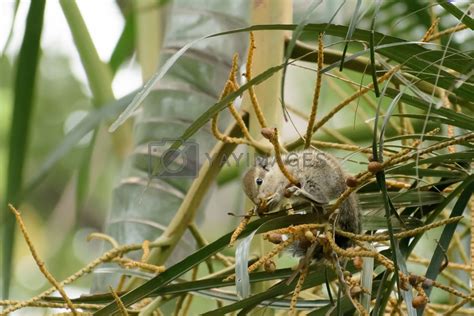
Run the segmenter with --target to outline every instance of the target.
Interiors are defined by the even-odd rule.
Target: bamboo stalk
[[[254,77],[273,66],[279,65],[283,62],[284,46],[284,42],[287,31],[277,31],[269,30],[255,32],[255,38],[256,48],[253,58],[252,73]],[[292,1],[286,0],[252,0],[251,5],[251,24],[283,24],[292,22]],[[267,122],[273,127],[280,128],[282,123],[282,113],[279,100],[280,92],[281,72],[278,72],[269,79],[255,87],[255,91]],[[255,119],[255,112],[251,109],[249,97],[244,95],[243,105],[245,109],[250,109],[250,128],[252,136],[258,139],[261,139],[259,123]]]
[[[94,45],[84,20],[75,1],[60,0],[61,7],[68,23],[74,41],[84,68],[94,100],[94,105],[99,106],[114,99],[112,88],[112,73],[105,63],[100,60],[98,53]]]
[[[159,53],[162,46],[163,34],[163,30],[161,18],[161,9],[156,0],[133,0],[133,7],[136,13],[135,25],[136,27],[136,39],[135,44],[137,51],[138,60],[140,63],[143,80],[149,80],[158,67],[160,54]]]

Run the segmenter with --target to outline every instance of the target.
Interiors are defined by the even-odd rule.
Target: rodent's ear
[[[269,170],[269,164],[268,157],[259,157],[261,156],[257,157],[255,162],[256,166],[257,167],[261,168],[267,171]]]

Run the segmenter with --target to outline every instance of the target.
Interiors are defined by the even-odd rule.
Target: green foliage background
[[[11,12],[17,19],[9,34],[23,43],[13,50],[6,41],[0,60],[0,183],[2,218],[2,269],[3,297],[27,298],[48,286],[36,269],[19,235],[14,235],[15,221],[5,206],[12,202],[21,210],[36,246],[57,279],[63,279],[108,248],[95,240],[86,245],[84,239],[90,232],[103,230],[123,244],[158,238],[168,228],[191,185],[191,180],[172,179],[166,182],[147,182],[147,143],[159,138],[183,136],[197,140],[203,153],[211,150],[215,143],[206,125],[211,117],[248,88],[248,84],[221,102],[216,101],[226,77],[232,54],[238,51],[243,62],[247,45],[247,31],[263,29],[303,30],[299,35],[299,41],[313,45],[319,31],[326,31],[325,46],[339,53],[347,49],[348,56],[359,53],[367,60],[373,52],[377,62],[404,63],[402,70],[405,78],[395,77],[403,87],[421,79],[423,84],[410,85],[410,89],[402,89],[401,99],[406,105],[416,132],[408,138],[415,138],[435,127],[441,127],[441,134],[428,140],[439,141],[446,137],[446,124],[454,125],[458,134],[472,132],[474,124],[473,53],[472,19],[467,15],[469,2],[425,1],[325,1],[310,15],[306,9],[317,2],[294,1],[294,25],[256,26],[248,30],[250,1],[151,1],[143,7],[132,1],[111,2],[110,6],[119,8],[124,25],[109,60],[101,60],[91,37],[95,30],[85,23],[81,11],[74,1],[59,1],[86,78],[86,82],[79,80],[72,69],[71,59],[78,57],[58,54],[53,47],[40,46],[42,28],[46,1],[32,1],[27,14],[18,14],[19,1],[11,3]],[[216,308],[215,295],[210,289],[223,285],[220,278],[169,285],[172,280],[189,280],[190,274],[183,274],[221,249],[228,256],[234,251],[224,247],[238,220],[225,215],[231,211],[241,214],[244,208],[239,179],[244,168],[232,167],[216,171],[215,182],[207,184],[212,192],[199,198],[196,223],[205,238],[213,243],[188,257],[197,247],[192,235],[183,226],[171,247],[152,253],[157,263],[172,266],[168,271],[123,297],[125,304],[150,294],[173,293],[173,298],[196,289],[204,293],[203,297],[195,297],[192,313],[208,312]],[[377,100],[373,93],[339,112],[314,139],[339,142],[347,140],[360,146],[370,146],[375,137],[372,130],[377,104],[385,113],[398,93],[394,84],[386,90],[380,85],[385,97]],[[431,176],[459,183],[459,189],[431,207],[432,215],[445,210],[463,214],[472,191],[472,143],[458,148],[463,153],[447,154],[428,162],[436,164],[452,161],[463,165],[456,171],[417,169],[415,165],[400,166],[386,173],[411,176]],[[297,61],[288,66],[285,84],[285,101],[291,107],[308,114],[311,104],[315,73],[313,62]],[[161,74],[146,67],[161,67],[177,56],[175,64],[145,96],[144,102],[134,102],[138,89],[122,98],[115,98],[112,83],[118,72],[128,67],[142,67],[143,81],[156,78]],[[327,77],[323,84],[321,113],[327,113],[333,106],[355,91],[352,85]],[[217,315],[239,309],[249,310],[262,301],[289,293],[293,287],[281,283],[270,290],[210,312]],[[122,270],[114,265],[94,276],[80,279],[70,293],[86,293],[91,285],[94,290],[107,290],[106,281],[116,282]],[[468,28],[454,35],[441,37],[439,44],[421,47],[418,42],[435,16],[440,18],[439,30],[444,30],[463,21]],[[430,259],[437,240],[448,249],[452,237],[449,232],[439,229],[422,240],[423,257]],[[456,106],[456,111],[439,108],[437,98],[426,91],[427,82],[453,92],[451,100]],[[349,157],[339,151],[331,150],[336,156],[347,159],[343,165],[350,174],[365,169],[366,156],[359,153]],[[284,277],[291,274],[287,268],[296,262],[291,258],[282,258],[276,275],[260,272],[251,276],[251,282]],[[401,119],[395,115],[390,118],[384,141],[388,148],[397,149],[401,143],[396,128]],[[117,132],[108,134],[107,129],[128,106],[141,109]],[[369,71],[364,75],[347,63],[343,73],[351,81],[365,85],[373,82]],[[257,220],[245,232],[258,227],[263,232],[295,220],[278,218],[273,221]],[[469,222],[467,218],[457,230],[469,257]],[[80,110],[87,114],[84,119],[65,133],[65,121]],[[162,45],[159,57],[137,60],[137,51],[159,51],[160,47],[151,47],[150,43]],[[191,48],[176,55],[180,48],[200,37],[226,31],[230,32],[199,41]],[[415,212],[420,203],[417,195],[407,199],[406,213]],[[255,77],[251,83],[260,83],[284,65]],[[434,292],[432,298],[435,302],[452,303],[444,293]],[[284,130],[285,140],[291,140],[297,135],[288,123]],[[312,273],[307,284],[322,284],[326,279]],[[175,308],[176,298],[163,303],[163,311],[171,312]],[[160,29],[142,29],[138,25],[151,22],[161,25]],[[338,61],[324,69],[325,74],[337,73]],[[431,271],[438,264],[442,254],[437,251],[433,257]],[[313,302],[314,314],[322,314],[326,309],[315,309],[325,302]],[[376,186],[367,186],[361,193],[379,192]],[[449,260],[458,261],[463,259],[459,253],[452,253]],[[229,124],[228,118],[221,114],[222,130]],[[407,241],[401,241],[402,252],[412,248]],[[387,45],[375,48],[370,43],[372,29],[375,43]],[[455,276],[462,281],[469,277],[462,272]],[[418,266],[412,270],[424,275],[425,269]],[[95,302],[108,303],[109,299],[90,299]],[[219,262],[213,262],[215,270],[222,268]],[[135,285],[143,283],[135,274]],[[143,17],[146,12],[154,12],[152,17]],[[294,116],[298,126],[305,123]],[[199,276],[206,275],[205,269],[200,269]],[[344,310],[352,306],[343,301]],[[331,19],[340,4],[341,10]],[[294,58],[301,45],[293,50]],[[427,107],[432,117],[427,120]],[[141,251],[131,257],[140,258]],[[367,69],[376,69],[368,62]],[[89,140],[80,142],[88,134]]]

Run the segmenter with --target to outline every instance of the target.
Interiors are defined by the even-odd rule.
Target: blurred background
[[[104,246],[98,241],[85,240],[90,233],[102,231],[114,204],[113,192],[124,175],[124,164],[130,163],[127,159],[132,153],[132,125],[127,123],[115,137],[106,130],[121,111],[116,108],[106,115],[96,114],[101,105],[120,99],[125,104],[131,100],[129,96],[155,73],[167,52],[158,55],[165,42],[170,49],[170,35],[164,40],[168,29],[173,30],[174,5],[187,8],[187,20],[192,22],[192,9],[216,7],[216,13],[232,10],[225,1],[218,5],[212,1],[149,1],[77,0],[78,14],[73,22],[83,21],[97,53],[81,51],[80,34],[72,38],[75,31],[65,16],[65,11],[73,15],[71,8],[62,8],[59,1],[46,1],[34,82],[28,82],[28,72],[19,77],[18,68],[25,31],[30,1],[1,0],[0,6],[0,197],[2,214],[7,214],[6,203],[13,202],[19,208],[39,253],[56,279],[63,279],[100,255]],[[244,213],[244,201],[239,180],[243,169],[221,175],[197,220],[205,237],[211,241],[232,229],[240,219],[228,216],[227,212]],[[431,23],[429,10],[436,14],[443,11],[437,5],[428,10],[423,9],[430,1],[419,3],[408,0],[388,2],[377,18],[376,31],[411,40],[419,39]],[[15,236],[10,297],[17,299],[28,298],[49,286],[37,268],[18,230]],[[314,63],[297,62],[288,68],[285,95],[288,105],[306,113],[310,108],[315,77]],[[342,111],[329,125],[334,131],[323,131],[322,140],[342,139],[351,135],[351,127],[370,123],[374,115],[370,99],[361,99],[357,114],[354,107]],[[25,114],[28,135],[17,139],[11,136],[15,104],[24,92],[30,90],[34,92]],[[322,112],[327,111],[325,104],[334,104],[353,91],[353,87],[337,80],[331,84],[329,78],[322,86]],[[102,122],[96,132],[90,132],[80,139],[65,142],[67,149],[62,149],[66,135],[82,124],[85,117],[93,113]],[[307,22],[318,23],[328,22],[341,3],[325,0]],[[452,38],[451,47],[465,51],[473,48],[472,34],[467,30],[456,33]],[[294,124],[284,123],[284,139],[292,139],[305,129],[304,119],[292,113]],[[356,1],[348,1],[335,16],[333,23],[348,25],[356,6]],[[89,292],[93,276],[87,276],[68,288],[68,292],[73,296]],[[369,28],[373,12],[371,1],[363,1],[358,28]],[[293,6],[293,22],[299,22],[312,1],[295,0]],[[235,17],[243,27],[249,23],[248,1],[241,1]],[[25,148],[24,152],[14,156],[16,162],[23,161],[19,174],[15,174],[10,152],[16,146]],[[88,60],[87,54],[95,55],[101,64],[96,70],[106,72],[94,81],[86,68],[94,69],[94,56]],[[345,169],[352,173],[362,169],[356,159],[366,157],[356,155],[344,163]],[[370,82],[371,78],[347,71],[347,79],[360,83]],[[340,40],[328,36],[324,44],[333,48],[344,47]],[[440,29],[455,25],[456,21],[450,16],[442,16]],[[368,135],[352,138],[360,145],[369,144],[372,136]],[[246,42],[240,49],[245,55],[247,36],[243,35],[237,40]],[[470,1],[456,1],[456,5],[465,8]],[[208,26],[201,35],[209,34],[216,31]],[[4,236],[6,220],[4,215],[1,224]],[[185,41],[195,38],[195,34],[186,34]],[[3,255],[6,246],[5,239],[0,245]],[[344,153],[334,152],[339,158],[347,158]],[[6,194],[16,186],[14,197]],[[362,46],[355,44],[349,49],[355,51]],[[317,39],[303,39],[314,45]],[[3,269],[0,279],[6,277]],[[140,131],[135,124],[134,131]]]
[[[112,188],[120,167],[107,139],[102,139],[101,149],[93,159],[89,190],[80,209],[76,207],[76,187],[77,171],[85,151],[92,138],[91,132],[76,144],[48,173],[41,183],[30,192],[21,206],[25,220],[39,251],[57,278],[65,277],[99,255],[100,248],[98,242],[87,242],[85,237],[92,232],[101,230],[110,202]],[[64,14],[58,1],[47,1],[44,12],[44,22],[36,82],[34,89],[34,106],[29,124],[30,128],[23,175],[24,182],[28,182],[44,163],[48,156],[60,143],[64,136],[76,126],[93,107],[91,92],[87,77]],[[15,75],[19,53],[25,30],[25,25],[30,1],[8,1],[0,1],[1,20],[0,45],[2,52],[0,63],[0,191],[5,193],[7,182],[9,131],[12,121]],[[106,0],[97,2],[81,1],[76,2],[100,57],[105,63],[110,60],[125,25],[124,15],[116,2]],[[37,268],[21,236],[17,235],[11,297],[26,298],[49,285]],[[139,64],[132,53],[114,74],[112,85],[114,95],[119,98],[140,87],[142,83]],[[11,200],[2,193],[1,198],[3,205]],[[89,286],[84,279],[85,288]]]

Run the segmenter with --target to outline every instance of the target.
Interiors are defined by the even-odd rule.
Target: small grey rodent
[[[244,191],[257,207],[257,213],[260,214],[277,209],[290,201],[293,205],[299,199],[304,199],[319,207],[326,205],[333,199],[337,198],[346,190],[345,176],[336,158],[326,153],[312,149],[289,153],[281,158],[288,170],[299,182],[299,188],[290,185],[288,179],[284,176],[276,162],[266,159],[257,160],[256,165],[250,168],[244,176],[243,181]],[[340,206],[337,224],[343,230],[355,233],[360,233],[361,229],[360,211],[355,194],[351,194]],[[350,240],[337,236],[336,241],[339,246],[346,248],[350,246]],[[292,189],[294,193],[289,200],[285,198],[286,193]]]

